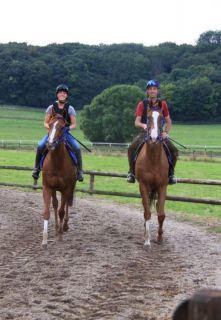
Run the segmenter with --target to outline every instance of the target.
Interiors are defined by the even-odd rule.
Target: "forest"
[[[118,85],[137,86],[144,91],[146,82],[149,78],[155,78],[161,82],[161,96],[167,100],[173,120],[189,122],[187,121],[214,122],[221,121],[221,31],[207,31],[200,35],[195,45],[184,44],[180,45],[168,42],[148,47],[138,44],[86,45],[78,43],[51,44],[43,47],[30,45],[26,43],[16,43],[0,44],[0,69],[1,73],[0,84],[0,105],[7,104],[44,108],[55,99],[55,88],[60,83],[66,83],[69,87],[71,92],[69,101],[77,110],[81,110],[86,105],[90,105],[93,99],[105,89]]]

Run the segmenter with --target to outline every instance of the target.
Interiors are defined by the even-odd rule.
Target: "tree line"
[[[55,97],[55,88],[60,83],[66,83],[70,88],[71,93],[70,102],[78,109],[82,109],[84,105],[90,105],[92,100],[104,90],[113,86],[123,84],[131,86],[136,86],[144,90],[146,81],[151,78],[157,78],[161,83],[161,96],[167,99],[173,119],[177,121],[216,121],[221,120],[221,31],[208,31],[200,35],[196,45],[179,45],[169,42],[163,43],[157,46],[146,47],[141,44],[121,44],[89,46],[78,43],[52,44],[43,47],[29,45],[25,43],[16,43],[0,44],[0,104],[11,104],[45,108]]]

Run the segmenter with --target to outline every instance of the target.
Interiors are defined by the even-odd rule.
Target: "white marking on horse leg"
[[[150,220],[146,220],[148,221],[145,221],[144,226],[145,224],[145,239],[144,246],[149,246],[149,247],[151,246],[150,239]]]
[[[49,136],[49,143],[52,143],[56,132],[56,126],[58,122],[57,120],[53,125],[52,131],[51,132]]]
[[[44,220],[44,230],[47,234],[48,230],[48,220]]]
[[[44,220],[44,224],[43,235],[42,245],[45,246],[47,245],[48,233],[48,220]]]

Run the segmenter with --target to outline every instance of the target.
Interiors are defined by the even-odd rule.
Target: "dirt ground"
[[[25,192],[14,189],[6,189],[0,188],[0,319],[35,320],[61,319],[114,320],[134,319],[157,320],[169,320],[177,304],[200,288],[211,287],[221,288],[221,235],[209,234],[206,229],[189,223],[179,222],[174,218],[170,218],[168,214],[165,224],[164,242],[161,246],[153,242],[151,250],[143,250],[143,218],[142,207],[120,204],[90,197],[86,198],[77,197],[71,210],[69,229],[62,242],[56,241],[54,234],[54,220],[53,213],[50,222],[48,251],[41,250],[42,231],[43,223],[41,215],[43,205],[41,193]],[[152,219],[151,229],[152,237],[156,235],[157,224],[155,215]]]

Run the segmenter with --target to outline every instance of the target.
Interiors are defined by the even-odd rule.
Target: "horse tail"
[[[150,204],[150,208],[156,199],[157,191],[155,189],[151,189],[149,196]]]

